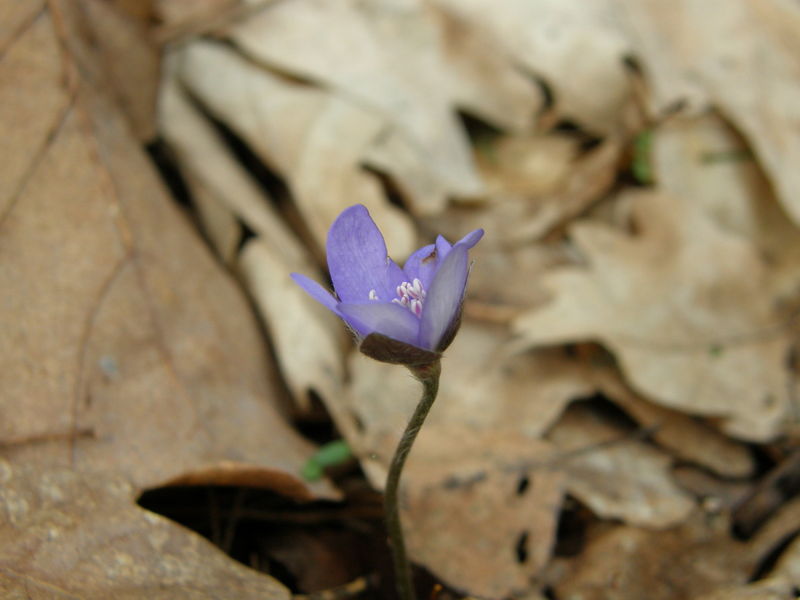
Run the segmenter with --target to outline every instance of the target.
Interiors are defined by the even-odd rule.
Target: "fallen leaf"
[[[694,600],[790,600],[794,595],[792,586],[786,582],[774,582],[766,581],[739,587],[729,586],[725,586],[710,593],[695,597]]]
[[[744,544],[731,540],[721,519],[708,525],[701,514],[681,527],[662,531],[653,531],[627,526],[616,527],[595,537],[569,567],[554,589],[558,597],[571,598],[579,597],[585,600],[628,600],[632,598],[647,598],[651,600],[680,600],[711,592],[720,587],[746,583],[750,572],[755,567],[755,558],[748,553]]]
[[[452,114],[458,104],[488,115],[499,123],[522,129],[538,102],[534,87],[490,46],[469,43],[470,30],[422,2],[413,1],[403,4],[379,1],[365,4],[353,1],[334,3],[307,0],[303,2],[280,3],[231,29],[229,33],[235,43],[258,61],[307,80],[324,83],[343,97],[350,97],[380,116],[387,126],[404,139],[399,143],[416,156],[417,170],[423,166],[440,182],[442,192],[431,198],[416,196],[410,198],[421,213],[441,212],[446,196],[474,197],[483,190],[471,159],[467,137]],[[402,179],[403,170],[395,173],[389,160],[380,163]],[[453,55],[454,43],[460,52]]]
[[[155,136],[156,128],[155,118],[156,100],[159,78],[160,57],[158,49],[150,38],[143,22],[136,19],[121,6],[114,6],[109,2],[98,0],[83,0],[82,5],[94,44],[94,56],[100,62],[109,79],[115,99],[129,120],[136,137],[142,141],[149,141]],[[144,9],[147,2],[138,2],[138,10]]]
[[[575,224],[569,232],[579,249],[584,252],[590,266],[557,269],[545,280],[555,297],[549,305],[528,312],[515,321],[515,330],[531,344],[538,345],[599,339],[615,353],[630,384],[646,397],[673,409],[720,418],[726,432],[748,440],[767,440],[779,432],[786,414],[788,375],[784,364],[790,344],[763,290],[765,266],[749,242],[720,229],[714,222],[680,198],[645,193],[628,197],[637,234],[630,235],[591,221]]]
[[[800,160],[800,88],[796,83],[800,74],[800,6],[788,0],[769,0],[758,2],[718,0],[704,4],[701,11],[696,3],[685,0],[667,5],[657,1],[617,0],[615,10],[633,50],[641,61],[652,91],[652,105],[655,113],[677,102],[683,102],[691,112],[698,112],[713,104],[743,134],[756,153],[771,181],[784,208],[796,223],[800,223],[800,172],[794,167]]]
[[[744,478],[752,475],[755,466],[753,457],[748,447],[729,438],[710,425],[683,413],[656,405],[633,393],[617,375],[608,370],[598,369],[594,373],[599,387],[605,395],[638,422],[642,428],[651,430],[652,439],[682,461],[702,466],[724,477],[733,478]]]
[[[708,112],[695,117],[673,118],[656,129],[653,134],[652,159],[659,187],[673,195],[689,198],[721,227],[752,242],[763,257],[765,269],[764,291],[786,318],[791,316],[793,298],[800,286],[800,230],[779,204],[772,186],[741,137],[716,113]]]
[[[266,323],[277,352],[278,360],[299,406],[304,409],[309,408],[311,390],[325,401],[337,425],[345,436],[349,433],[352,420],[340,415],[335,398],[342,396],[345,378],[342,341],[344,330],[338,320],[315,304],[289,277],[290,268],[266,242],[259,239],[250,241],[243,249],[240,258],[241,270]]]
[[[693,500],[674,483],[670,474],[671,458],[656,448],[630,438],[630,433],[603,420],[599,415],[582,407],[571,407],[547,435],[547,439],[554,444],[560,453],[559,466],[566,474],[565,489],[600,516],[607,519],[620,519],[627,523],[655,528],[665,528],[682,522],[695,506]]]
[[[258,67],[222,45],[198,40],[181,50],[175,58],[181,80],[204,106],[244,139],[265,162],[285,177],[318,247],[324,248],[328,227],[343,209],[355,203],[365,204],[385,234],[390,251],[396,256],[408,255],[413,250],[414,234],[409,218],[387,201],[376,177],[363,171],[361,164],[366,150],[383,126],[379,118],[345,99],[313,87],[288,81]]]
[[[206,540],[166,519],[135,506],[136,489],[123,477],[79,473],[73,470],[14,464],[0,460],[0,507],[5,517],[0,523],[0,592],[5,598],[134,599],[145,597],[156,599],[219,599],[288,600],[290,593],[272,578],[257,573],[232,560]]]
[[[479,596],[498,598],[526,591],[537,574],[549,560],[556,533],[557,519],[563,496],[563,474],[546,466],[554,448],[516,431],[498,428],[475,428],[430,424],[423,432],[411,458],[402,493],[402,513],[410,555],[453,586]]]
[[[605,134],[617,131],[622,124],[623,108],[630,92],[630,84],[623,61],[628,51],[628,42],[607,17],[608,7],[606,2],[594,2],[589,5],[582,1],[548,0],[517,0],[504,2],[501,10],[488,0],[436,0],[435,4],[462,20],[474,31],[501,47],[511,62],[518,64],[528,73],[543,80],[552,91],[553,108],[561,118],[575,122],[594,132]]]
[[[274,403],[283,393],[244,295],[233,286],[168,199],[155,174],[104,91],[109,88],[80,34],[83,15],[75,2],[64,2],[42,13],[8,50],[0,78],[15,77],[15,88],[35,92],[28,100],[33,136],[9,151],[17,159],[3,163],[5,188],[0,219],[4,251],[0,264],[1,285],[13,290],[0,317],[5,334],[0,341],[0,380],[5,393],[0,404],[0,435],[7,460],[35,465],[68,466],[80,472],[114,472],[140,489],[158,485],[189,473],[233,462],[260,470],[262,484],[301,499],[333,493],[326,483],[307,486],[296,474],[314,449],[286,424]],[[21,133],[20,116],[4,112],[4,129]],[[62,48],[56,41],[55,30],[68,34],[69,44]],[[11,145],[19,139],[11,135],[3,141]]]

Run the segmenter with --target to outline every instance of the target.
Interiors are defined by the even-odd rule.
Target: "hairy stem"
[[[392,552],[399,600],[415,600],[415,593],[412,580],[410,564],[407,557],[400,518],[398,492],[400,479],[403,467],[417,435],[425,420],[438,392],[439,378],[441,369],[439,360],[423,367],[411,368],[412,373],[419,379],[423,386],[423,394],[404,432],[393,457],[386,483],[384,501],[387,528]]]

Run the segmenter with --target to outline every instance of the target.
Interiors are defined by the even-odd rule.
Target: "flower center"
[[[405,281],[395,289],[398,297],[393,299],[392,302],[408,308],[417,317],[421,316],[422,309],[426,294],[421,281],[417,277],[410,283]]]
[[[421,317],[422,308],[426,295],[422,282],[416,277],[411,283],[407,282],[402,282],[396,289],[397,297],[391,301],[407,308],[417,317]],[[369,300],[379,301],[380,299],[376,292],[373,288],[369,293]]]

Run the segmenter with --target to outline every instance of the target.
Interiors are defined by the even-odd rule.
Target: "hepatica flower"
[[[361,352],[382,361],[410,365],[422,365],[435,362],[452,340],[459,326],[469,267],[468,252],[483,236],[483,229],[475,230],[453,245],[439,235],[435,243],[419,249],[410,256],[402,268],[389,258],[383,237],[364,206],[355,205],[342,212],[330,228],[327,241],[327,259],[335,295],[304,275],[295,273],[291,276],[308,294],[343,319],[359,339]]]

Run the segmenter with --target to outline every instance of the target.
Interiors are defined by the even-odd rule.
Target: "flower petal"
[[[382,235],[363,205],[355,205],[343,211],[331,226],[327,240],[327,260],[333,284],[340,301],[350,303],[365,302],[370,296],[370,291],[374,289],[381,301],[395,297],[394,289],[402,282],[403,270],[388,258],[386,246]]]
[[[343,317],[362,338],[372,333],[379,333],[385,336],[413,345],[418,346],[420,320],[406,308],[392,302],[372,302],[359,304],[345,303],[341,304],[337,307]]]
[[[338,314],[337,306],[338,302],[329,291],[323,288],[320,284],[304,275],[297,273],[292,273],[291,278],[313,298],[330,310]]]
[[[438,261],[441,262],[449,253],[452,247],[452,246],[442,235],[438,235],[435,243],[436,245]]]
[[[484,235],[484,229],[476,229],[465,236],[454,245],[463,246],[470,249],[476,245]]]
[[[428,290],[421,317],[420,334],[419,339],[422,348],[439,351],[438,345],[454,321],[458,318],[465,291],[468,272],[468,248],[464,245],[455,245],[450,251],[439,267],[432,283]]]
[[[432,280],[439,262],[434,243],[421,248],[413,253],[407,260],[403,268],[406,277],[405,281],[412,282],[414,278],[419,278],[423,285],[424,290],[428,288]]]

